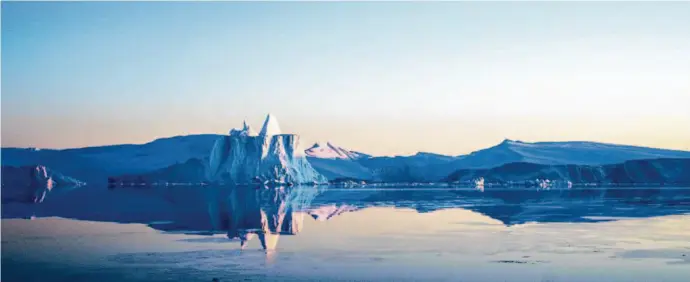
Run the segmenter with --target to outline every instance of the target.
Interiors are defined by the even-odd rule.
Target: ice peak
[[[272,114],[268,114],[266,118],[262,128],[259,135],[262,136],[268,136],[281,134],[281,131],[278,123],[276,118]]]
[[[245,122],[247,121],[243,121],[243,125],[242,129],[238,130],[239,129],[233,129],[230,131],[230,135],[252,136],[256,136],[257,135],[255,131]]]

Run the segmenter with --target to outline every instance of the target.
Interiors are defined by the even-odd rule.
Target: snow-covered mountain
[[[84,185],[83,182],[54,171],[42,165],[34,166],[26,166],[16,167],[2,165],[2,203],[16,202],[21,203],[42,203],[49,193],[61,190],[65,190]]]
[[[328,142],[323,143],[319,142],[314,144],[313,146],[305,150],[306,155],[311,158],[332,159],[337,159],[356,160],[364,158],[369,158],[372,156],[370,155],[354,151],[350,151],[341,147],[333,145],[332,143]]]
[[[254,135],[246,124],[241,130],[232,130],[229,135],[218,138],[210,152],[207,179],[211,181],[219,181],[235,183],[269,182],[284,183],[324,183],[328,180],[316,171],[307,160],[304,151],[301,146],[299,136],[294,134],[281,134],[279,126],[275,117],[269,114],[259,135]]]
[[[375,178],[370,169],[361,165],[358,160],[370,158],[372,156],[362,153],[348,150],[328,142],[324,143],[316,143],[305,151],[308,160],[315,169],[330,180],[349,178],[355,179],[374,180]]]

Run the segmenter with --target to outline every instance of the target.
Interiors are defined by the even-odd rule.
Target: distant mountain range
[[[617,166],[625,170],[631,181],[637,181],[639,175],[645,175],[653,172],[659,175],[671,175],[677,170],[689,174],[685,161],[658,160],[655,159],[690,159],[690,152],[594,142],[536,142],[536,143],[506,140],[497,145],[461,156],[448,156],[421,152],[411,156],[376,157],[334,145],[332,142],[319,143],[302,150],[295,138],[299,136],[281,134],[276,120],[266,119],[262,133],[258,135],[245,125],[245,129],[233,130],[232,137],[238,140],[253,139],[267,140],[278,138],[275,142],[258,142],[241,143],[246,145],[240,150],[240,143],[223,142],[229,147],[211,154],[219,139],[229,138],[228,135],[203,134],[158,139],[145,144],[112,145],[52,151],[52,149],[2,148],[2,167],[43,166],[67,176],[92,184],[106,183],[108,177],[126,176],[126,179],[148,179],[152,181],[200,181],[207,178],[212,159],[223,163],[215,163],[215,170],[222,169],[228,173],[243,173],[241,178],[248,179],[257,175],[265,178],[275,174],[274,168],[285,173],[278,173],[281,178],[289,179],[314,173],[308,171],[311,167],[329,180],[354,179],[381,182],[434,182],[464,180],[473,177],[504,180],[530,177],[563,177],[583,181],[590,178],[573,174],[568,170],[591,171],[592,179],[608,179],[614,181],[612,174]],[[240,155],[256,151],[260,159],[267,158],[273,161],[262,165],[269,166],[259,169],[264,172],[245,171],[245,165],[236,162]],[[654,168],[650,170],[629,171],[629,160],[650,160],[635,165],[645,164]],[[246,164],[264,163],[250,158],[243,161]],[[663,180],[663,177],[651,177],[644,180]],[[256,143],[257,148],[252,149],[246,146]],[[254,136],[274,136],[268,139]],[[309,176],[310,179],[318,179],[318,175]],[[216,177],[228,178],[217,173]],[[235,155],[229,160],[230,153]],[[305,157],[308,162],[301,161]]]
[[[311,156],[309,160],[317,171],[321,172],[330,179],[343,178],[348,178],[389,182],[415,182],[438,181],[448,179],[451,174],[459,170],[467,171],[494,168],[513,163],[521,163],[552,166],[557,165],[596,166],[618,164],[632,160],[668,158],[690,158],[690,152],[684,151],[662,149],[591,142],[542,142],[532,143],[509,140],[505,140],[498,145],[485,149],[473,152],[467,155],[451,156],[421,152],[411,156],[377,157],[350,159],[325,159]]]
[[[644,183],[667,184],[690,184],[690,158],[683,159],[655,159],[631,160],[616,164],[598,165],[579,165],[575,164],[561,165],[550,165],[521,162],[510,163],[487,169],[459,169],[448,176],[444,181],[450,182],[463,181],[470,181],[480,178],[489,183],[501,183],[540,179],[568,181],[572,183],[619,184]]]
[[[130,144],[103,146],[60,150],[27,148],[2,148],[2,166],[15,166],[42,165],[91,184],[100,182],[104,184],[108,176],[116,175],[141,173],[163,168],[179,163],[183,163],[194,158],[202,159],[208,156],[214,143],[221,135],[209,134],[161,138],[145,144]]]

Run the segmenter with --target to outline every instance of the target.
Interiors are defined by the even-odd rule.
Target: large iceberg
[[[206,177],[209,181],[239,184],[258,183],[293,184],[327,183],[327,179],[316,171],[313,168],[307,160],[304,151],[301,146],[299,136],[294,134],[282,134],[276,118],[269,114],[264,123],[263,127],[258,135],[245,123],[242,129],[233,129],[228,136],[222,136],[216,141],[209,157],[209,166]]]

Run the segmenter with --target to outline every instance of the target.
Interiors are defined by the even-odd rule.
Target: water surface
[[[690,190],[670,187],[641,188],[540,190],[408,189],[339,189],[320,187],[251,188],[245,187],[172,187],[112,189],[93,187],[53,195],[39,206],[3,205],[2,236],[2,280],[7,281],[208,281],[218,277],[221,281],[250,280],[396,280],[497,281],[688,281],[690,269]],[[34,220],[22,219],[31,215],[37,216]]]

